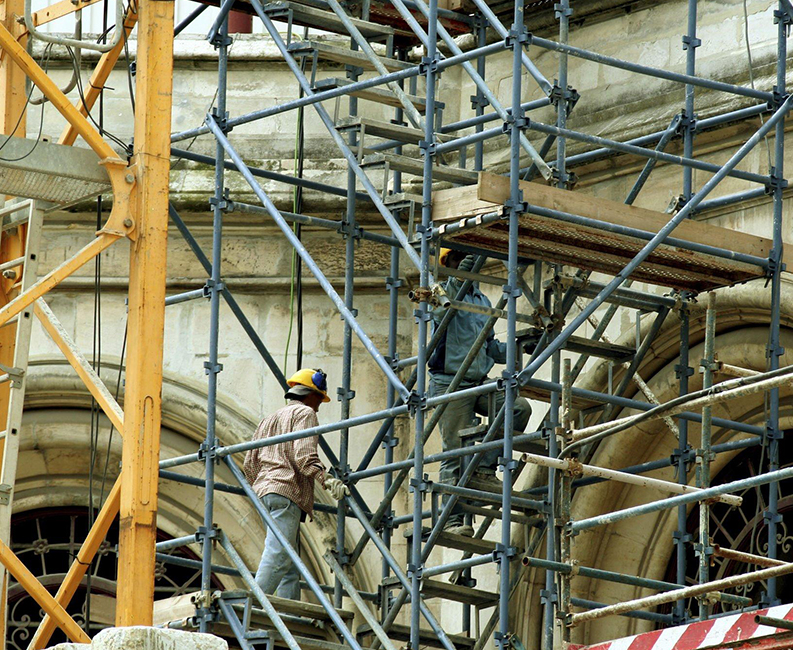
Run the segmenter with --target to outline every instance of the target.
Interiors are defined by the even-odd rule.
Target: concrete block
[[[227,650],[228,646],[226,641],[213,635],[174,630],[140,626],[120,628],[108,628],[101,631],[94,638],[91,646],[92,650]]]

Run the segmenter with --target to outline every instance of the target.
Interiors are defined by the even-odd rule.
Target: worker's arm
[[[323,484],[326,470],[319,457],[317,451],[318,442],[316,435],[311,437],[295,440],[293,445],[295,463],[299,472],[305,476],[313,478]],[[316,414],[312,411],[304,410],[295,419],[293,430],[295,431],[315,427],[319,424]]]
[[[245,457],[243,467],[243,471],[246,478],[252,486],[261,468],[261,463],[259,459],[259,448],[247,450]],[[260,439],[261,423],[255,433],[252,440],[256,440]]]
[[[486,354],[497,363],[502,364],[506,363],[506,354],[507,348],[506,344],[497,340],[491,331],[491,333],[486,342]]]

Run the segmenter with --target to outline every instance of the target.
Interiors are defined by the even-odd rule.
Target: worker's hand
[[[460,263],[458,269],[466,272],[470,272],[473,268],[475,263],[475,256],[468,254]]]
[[[432,298],[431,305],[446,308],[450,305],[450,300],[443,287],[440,283],[436,283],[431,286]]]
[[[329,492],[333,499],[337,501],[350,494],[349,488],[338,479],[331,477],[326,477],[322,487]]]

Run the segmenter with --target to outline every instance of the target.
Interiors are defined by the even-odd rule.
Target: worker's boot
[[[485,470],[483,471],[475,471],[468,483],[469,487],[485,492],[495,493],[501,495],[503,488],[503,484],[496,476],[495,472]]]
[[[474,537],[474,530],[472,526],[464,523],[462,520],[450,520],[444,528],[444,532],[446,533],[468,537]]]

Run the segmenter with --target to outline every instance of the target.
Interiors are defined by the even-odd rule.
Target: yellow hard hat
[[[331,402],[327,392],[327,375],[321,369],[303,368],[294,373],[287,381],[288,387],[302,386],[323,396],[323,403]]]
[[[446,260],[451,252],[452,249],[448,248],[440,248],[439,259],[438,257],[440,265],[445,266]]]

